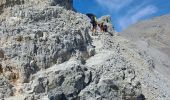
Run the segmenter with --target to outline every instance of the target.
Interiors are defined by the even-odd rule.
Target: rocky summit
[[[170,100],[170,82],[160,73],[155,70],[155,64],[153,59],[147,52],[140,49],[134,45],[129,40],[122,37],[112,28],[111,19],[109,16],[105,16],[97,20],[104,22],[108,27],[108,32],[103,32],[97,31],[96,35],[92,35],[90,20],[87,16],[76,12],[73,7],[73,0],[1,0],[0,3],[0,99],[3,100],[146,100]]]

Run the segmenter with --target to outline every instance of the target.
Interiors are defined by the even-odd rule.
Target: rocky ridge
[[[3,7],[3,11],[0,26],[0,72],[0,98],[7,100],[89,100],[135,100],[139,94],[143,94],[147,100],[168,100],[170,97],[169,91],[170,85],[168,81],[158,73],[154,72],[154,64],[152,58],[147,55],[147,53],[139,50],[127,40],[117,35],[112,28],[110,21],[105,21],[111,19],[108,17],[104,17],[98,20],[103,20],[109,27],[109,32],[103,33],[97,32],[98,35],[92,36],[90,21],[87,16],[74,12],[72,6],[62,5],[68,2],[67,1],[53,0],[36,0],[38,1],[27,0],[27,3],[19,4],[8,7]]]

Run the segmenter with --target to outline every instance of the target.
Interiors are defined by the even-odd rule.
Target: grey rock
[[[2,11],[0,21],[0,64],[0,77],[4,77],[0,81],[1,85],[0,90],[0,99],[11,100],[35,100],[110,100],[117,100],[124,99],[135,100],[141,93],[149,100],[163,99],[168,100],[170,97],[169,87],[170,87],[169,80],[166,79],[159,73],[154,72],[154,67],[155,63],[151,57],[144,51],[140,50],[126,39],[120,36],[117,36],[112,26],[110,17],[106,16],[98,19],[99,21],[103,21],[109,27],[108,31],[103,34],[97,31],[98,36],[92,36],[90,20],[85,15],[74,12],[72,5],[72,0],[24,0],[24,3],[20,4],[15,3],[15,1],[10,1],[2,2]]]
[[[73,66],[67,69],[63,70],[57,70],[53,68],[52,73],[50,70],[50,74],[48,71],[46,71],[42,73],[37,76],[38,75],[33,76],[32,79],[33,81],[28,84],[23,88],[25,92],[30,93],[35,93],[38,95],[40,95],[40,93],[44,93],[49,95],[50,100],[53,98],[55,100],[59,98],[62,99],[62,98],[69,99],[77,98],[77,96],[81,90],[85,88],[91,82],[91,78],[92,76],[90,71],[88,71],[88,69],[82,66],[74,65]],[[63,66],[62,64],[61,68]]]
[[[0,98],[3,98],[8,97],[13,95],[13,87],[8,80],[7,80],[1,76],[0,77],[0,92],[1,90],[0,94]]]

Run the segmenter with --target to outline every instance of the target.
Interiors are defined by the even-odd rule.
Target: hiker
[[[105,26],[103,28],[104,32],[108,32],[108,28],[107,25],[103,25]]]
[[[91,20],[91,22],[90,22],[92,25],[93,26],[92,29],[93,32],[96,33],[97,24],[97,20],[95,15],[93,14],[89,14],[91,13],[87,14],[86,14]]]
[[[106,24],[105,26],[103,21],[102,23],[98,24],[99,27],[101,32],[107,32],[108,28]]]
[[[97,25],[99,26],[101,32],[104,32],[104,27],[103,22]]]

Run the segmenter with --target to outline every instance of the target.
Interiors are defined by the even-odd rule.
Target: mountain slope
[[[0,33],[0,99],[11,100],[89,100],[134,100],[138,97],[142,95],[149,100],[168,100],[170,97],[170,82],[160,74],[154,71],[154,63],[150,56],[148,56],[145,52],[138,49],[129,41],[123,37],[117,36],[108,20],[110,20],[108,16],[104,17],[98,20],[107,20],[105,22],[108,26],[109,32],[102,33],[98,31],[96,36],[92,36],[90,21],[87,16],[72,11],[72,2],[70,2],[71,8],[66,5],[69,2],[66,0],[26,0],[27,2],[20,5],[14,3],[11,7],[5,7],[1,10],[5,11],[1,14]]]
[[[170,15],[164,15],[164,16],[153,18],[155,19],[150,20],[146,20],[138,23],[131,26],[127,29],[122,32],[121,35],[131,40],[140,48],[144,50],[150,54],[153,58],[156,65],[155,65],[157,70],[163,74],[168,78],[170,78],[170,61],[169,63],[170,55],[170,28],[169,30],[170,24]]]

